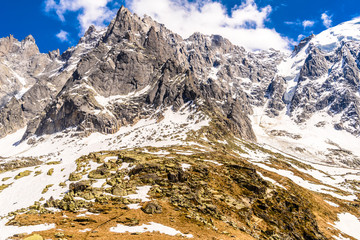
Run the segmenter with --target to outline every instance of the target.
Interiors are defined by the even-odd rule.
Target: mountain
[[[68,79],[73,73],[77,64],[80,60],[93,46],[100,34],[91,32],[92,27],[80,41],[77,46],[67,50],[61,56],[58,50],[45,54],[40,54],[33,37],[28,35],[21,43],[12,37],[4,38],[0,40],[1,60],[2,69],[0,73],[2,83],[1,88],[5,92],[0,95],[2,103],[0,111],[0,137],[3,137],[24,127],[39,116],[50,101],[56,96]]]
[[[20,42],[11,36],[0,40],[0,177],[2,181],[0,187],[0,239],[72,238],[117,239],[127,238],[164,239],[195,238],[200,239],[358,239],[359,213],[359,183],[356,179],[360,173],[359,130],[359,20],[355,19],[302,40],[290,56],[275,50],[249,52],[218,35],[207,36],[197,32],[185,39],[148,17],[141,18],[122,7],[107,28],[98,30],[91,26],[76,46],[60,54],[58,50],[45,54],[40,53],[32,36]]]
[[[360,153],[358,148],[360,104],[359,91],[360,87],[359,78],[359,19],[355,19],[324,31],[317,36],[313,35],[301,41],[290,57],[278,65],[277,75],[270,84],[266,94],[267,102],[262,109],[258,108],[253,120],[259,126],[257,135],[263,137],[265,143],[274,145],[274,137],[278,141],[275,145],[286,152],[291,153],[299,157],[306,156],[306,158],[324,162],[340,164],[351,166],[358,166]]]

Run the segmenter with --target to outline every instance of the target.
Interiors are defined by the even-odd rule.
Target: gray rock
[[[90,51],[82,57],[74,72],[52,103],[47,106],[37,122],[32,124],[32,128],[36,127],[35,131],[28,131],[28,137],[33,133],[38,135],[54,133],[70,127],[77,127],[78,130],[97,131],[104,133],[115,133],[120,126],[133,123],[139,119],[148,117],[160,107],[164,108],[171,106],[175,111],[188,102],[200,103],[205,102],[212,111],[220,114],[226,123],[237,135],[249,139],[255,139],[248,116],[252,111],[248,96],[241,89],[233,86],[241,84],[240,77],[246,77],[256,82],[273,77],[275,73],[275,63],[267,73],[268,66],[255,67],[260,61],[257,56],[247,53],[241,48],[234,46],[227,40],[219,36],[208,37],[197,33],[185,40],[149,18],[141,19],[122,7],[108,28],[101,41]],[[121,101],[109,101],[105,104],[97,101],[98,97],[106,98],[127,95],[126,99]],[[257,94],[265,93],[266,83],[257,92]],[[218,71],[218,76],[210,76],[208,71]],[[242,59],[243,64],[236,64],[238,57]],[[278,57],[279,53],[273,52],[271,57]],[[224,53],[232,56],[225,58]]]

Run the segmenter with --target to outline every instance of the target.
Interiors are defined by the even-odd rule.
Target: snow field
[[[55,228],[55,224],[44,224],[29,226],[20,226],[22,227],[16,226],[8,226],[4,225],[8,222],[8,219],[5,218],[5,219],[0,220],[0,240],[5,240],[14,235],[15,234],[23,233],[28,234],[30,234],[37,231],[44,231],[49,230]]]

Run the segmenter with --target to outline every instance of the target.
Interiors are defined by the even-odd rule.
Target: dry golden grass
[[[75,217],[80,213],[60,212],[54,214],[34,215],[30,215],[26,214],[17,216],[14,220],[22,225],[34,225],[44,223],[55,223],[57,228],[46,231],[36,232],[46,239],[54,239],[55,234],[59,232],[63,232],[67,239],[81,240],[90,239],[106,239],[110,240],[121,239],[157,239],[161,240],[170,239],[185,239],[181,236],[171,236],[154,232],[152,233],[148,232],[137,235],[126,233],[118,233],[110,232],[110,228],[115,226],[120,223],[124,223],[129,219],[135,219],[139,220],[139,225],[146,224],[150,222],[156,222],[173,228],[180,231],[185,234],[191,233],[195,237],[191,239],[239,239],[250,240],[255,239],[243,232],[235,229],[220,221],[213,219],[214,224],[218,229],[218,231],[213,230],[185,217],[183,213],[179,211],[175,211],[173,207],[166,202],[162,201],[160,203],[163,208],[163,213],[159,214],[145,214],[141,209],[133,210],[127,210],[117,203],[110,203],[106,205],[95,204],[94,208],[106,211],[99,215],[88,215],[85,217]],[[79,232],[85,229],[91,229],[91,232]],[[22,237],[31,236],[31,234]]]

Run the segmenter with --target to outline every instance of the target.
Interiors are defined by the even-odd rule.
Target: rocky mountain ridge
[[[360,159],[357,134],[358,41],[357,34],[350,30],[357,26],[357,20],[350,21],[316,36],[311,36],[301,41],[290,56],[274,50],[251,53],[218,35],[208,36],[198,33],[184,39],[148,17],[141,18],[122,7],[115,18],[107,28],[99,31],[91,26],[78,44],[61,54],[57,51],[40,55],[32,37],[28,37],[21,43],[11,37],[0,40],[0,61],[12,75],[0,86],[6,88],[12,86],[14,90],[4,97],[4,105],[0,107],[0,239],[54,238],[135,239],[188,239],[358,239],[359,234],[343,226],[353,225],[352,229],[360,229],[359,212],[360,185],[358,180]],[[16,58],[23,59],[20,67],[15,64]]]
[[[49,105],[63,105],[63,99],[61,104],[50,103],[58,93],[60,98],[66,98],[69,90],[75,86],[85,95],[93,88],[86,98],[92,99],[96,96],[107,98],[127,95],[132,92],[139,92],[150,95],[144,97],[143,104],[156,107],[164,103],[163,95],[169,95],[169,81],[174,82],[174,78],[194,82],[192,92],[202,93],[201,98],[220,108],[224,115],[237,125],[240,136],[250,139],[256,139],[247,118],[252,112],[253,107],[263,106],[266,114],[270,116],[277,116],[287,107],[286,113],[297,123],[305,122],[316,112],[325,111],[331,116],[337,116],[341,122],[334,123],[335,127],[358,135],[359,128],[358,91],[357,43],[353,40],[342,39],[339,46],[325,53],[321,45],[312,43],[319,37],[309,37],[300,43],[289,58],[276,51],[253,53],[246,52],[243,48],[235,46],[220,36],[207,36],[197,33],[184,40],[147,16],[143,20],[123,7],[106,30],[100,33],[91,27],[76,47],[67,51],[60,56],[56,51],[41,56],[32,37],[26,38],[21,44],[21,51],[18,42],[11,37],[2,40],[2,49],[9,49],[17,54],[33,57],[40,55],[39,60],[30,60],[37,69],[27,70],[33,77],[26,75],[27,87],[32,89],[22,89],[17,78],[14,84],[2,84],[3,88],[14,87],[13,93],[7,89],[4,101],[17,94],[17,100],[21,99],[19,105],[14,99],[2,107],[2,137],[28,124],[28,135],[50,133],[63,130],[69,127],[79,126],[79,129],[104,132],[113,132],[137,118],[136,114],[121,109],[129,107],[117,103],[109,109],[99,101],[90,100],[92,106],[83,106],[90,109],[77,116],[77,122],[71,120],[61,126],[57,123],[50,124],[54,119],[49,118],[50,111],[59,111]],[[25,116],[25,122],[16,125],[17,120],[8,122],[4,120],[20,114]],[[178,102],[178,107],[188,100],[196,100],[188,93],[181,93],[188,96]],[[30,101],[42,101],[36,110],[28,106]],[[15,108],[19,110],[19,106],[25,110],[12,114],[3,109]],[[173,106],[176,95],[167,100]],[[47,69],[41,66],[40,62],[47,62]],[[57,86],[47,86],[56,82]],[[8,58],[3,50],[4,59]],[[338,61],[344,61],[344,66]],[[23,91],[24,96],[18,93]],[[177,87],[182,90],[184,86]]]
[[[108,134],[117,132],[120,128],[155,115],[161,119],[161,113],[170,106],[175,111],[188,102],[194,102],[199,108],[215,114],[239,137],[254,141],[261,135],[265,144],[276,141],[276,147],[295,155],[310,158],[320,158],[321,162],[330,160],[337,164],[360,164],[359,153],[345,141],[339,141],[327,136],[322,139],[322,149],[311,149],[300,144],[295,150],[292,136],[306,137],[309,127],[324,129],[336,129],[337,133],[348,132],[357,137],[359,130],[359,80],[358,53],[359,43],[354,32],[349,30],[356,27],[356,19],[302,40],[289,57],[275,50],[252,53],[232,44],[227,40],[218,35],[208,36],[195,33],[187,39],[183,39],[149,17],[141,18],[122,7],[115,18],[105,30],[97,31],[92,25],[76,46],[60,54],[56,51],[46,54],[40,54],[32,37],[28,37],[21,43],[11,37],[2,39],[3,63],[9,65],[7,59],[12,59],[13,78],[1,86],[5,89],[15,88],[3,96],[4,103],[0,110],[0,137],[27,127],[23,140],[68,129],[75,129],[85,135],[97,132]],[[21,78],[16,69],[25,69],[27,63],[29,70],[20,73],[28,78]],[[20,55],[23,60],[18,67],[14,64]],[[294,124],[301,129],[290,129],[289,124]],[[266,123],[276,121],[276,125]],[[283,124],[281,119],[288,119]]]
[[[3,81],[2,88],[13,88],[13,91],[7,91],[7,95],[3,95],[3,105],[0,110],[0,136],[4,136],[26,126],[31,121],[39,117],[45,107],[57,94],[74,71],[76,65],[82,56],[93,47],[93,39],[100,36],[90,31],[86,33],[77,46],[69,49],[60,55],[58,50],[43,54],[40,53],[33,37],[29,36],[20,43],[10,35],[10,37],[1,39],[0,46],[2,50],[1,63],[7,67],[0,74],[10,72],[13,76]]]
[[[263,138],[262,142],[273,145],[284,151],[298,156],[334,164],[344,164],[350,166],[358,165],[360,162],[358,148],[352,143],[358,143],[359,131],[359,71],[360,73],[358,61],[359,57],[359,19],[354,19],[327,30],[317,35],[313,35],[301,41],[290,56],[278,65],[278,71],[271,83],[265,96],[267,99],[264,107],[256,109],[256,114],[252,117],[253,127],[257,128],[256,135]]]
[[[275,51],[267,53],[256,54],[248,53],[242,48],[234,46],[227,40],[219,36],[208,37],[198,33],[185,40],[149,18],[142,19],[132,14],[123,7],[103,35],[98,38],[90,38],[93,45],[80,61],[65,83],[61,81],[55,81],[64,85],[54,89],[54,93],[38,111],[29,117],[28,126],[27,137],[34,133],[38,135],[61,131],[69,127],[78,127],[78,129],[108,133],[115,132],[122,126],[148,116],[159,107],[175,106],[175,110],[187,102],[196,100],[205,101],[213,108],[218,109],[231,128],[241,136],[250,139],[256,138],[252,130],[247,115],[251,113],[250,101],[255,104],[259,104],[263,101],[260,97],[264,92],[264,82],[269,82],[275,72],[276,62],[280,60],[281,54]],[[130,104],[123,104],[118,100],[109,100],[122,97],[136,92],[136,99]],[[247,78],[256,83],[261,82],[262,87],[255,87],[241,81],[242,78]],[[253,89],[250,97],[238,86],[243,84],[245,90]],[[70,50],[57,58],[68,57]],[[70,63],[66,62],[61,68],[63,72]],[[274,58],[279,59],[271,62],[266,59]],[[30,92],[23,97],[35,95]],[[105,102],[109,105],[110,101],[112,106],[101,105]],[[152,111],[144,111],[145,108],[152,108]],[[81,48],[81,41],[75,49]],[[10,114],[2,114],[5,119]],[[12,131],[4,131],[3,136]],[[71,111],[71,116],[64,113]],[[24,125],[20,124],[14,131]],[[93,32],[92,28],[87,32]]]

